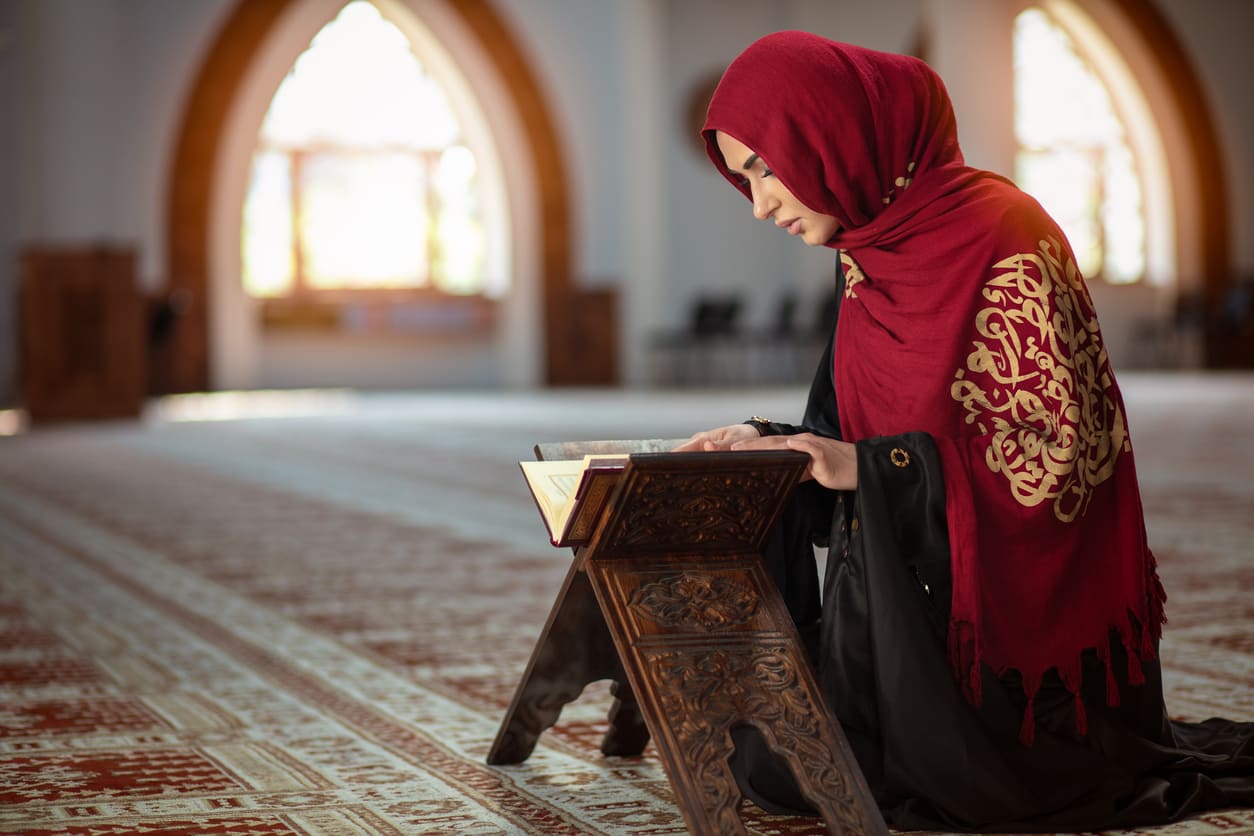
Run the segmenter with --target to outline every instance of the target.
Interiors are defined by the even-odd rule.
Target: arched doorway
[[[240,132],[241,108],[256,107],[247,94],[249,86],[258,84],[257,73],[275,72],[274,66],[257,66],[275,60],[275,39],[310,37],[343,5],[342,0],[238,0],[212,44],[186,102],[173,157],[167,210],[168,284],[171,306],[179,315],[169,340],[153,359],[153,388],[157,393],[212,389],[222,377],[215,349],[239,336],[230,316],[215,316],[231,309],[220,278],[215,281],[215,259],[230,258],[230,244],[215,240],[234,220],[214,216],[239,205],[231,195],[222,195],[224,176],[240,170]],[[564,160],[542,91],[507,27],[485,0],[408,0],[386,0],[441,28],[441,34],[473,53],[482,79],[488,74],[504,115],[531,156],[511,188],[520,205],[511,205],[511,212],[532,226],[517,232],[514,259],[517,268],[534,282],[534,298],[515,311],[513,339],[520,344],[543,344],[533,372],[517,371],[515,382],[563,382],[564,333],[555,314],[563,299],[572,296],[570,223]]]

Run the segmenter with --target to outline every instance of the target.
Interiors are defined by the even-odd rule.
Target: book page
[[[620,470],[626,463],[627,457],[620,454],[596,454],[584,456],[582,460],[531,461],[519,463],[553,541],[561,540],[575,506],[578,492],[588,468],[609,467]]]
[[[556,537],[561,533],[557,523],[563,509],[575,491],[584,468],[584,463],[580,460],[520,462],[522,470],[551,534]]]
[[[545,490],[553,497],[555,507],[560,507],[568,498],[574,494],[579,483],[580,472],[566,472],[545,474]]]
[[[625,455],[632,453],[644,453],[669,452],[689,439],[672,438],[664,439],[606,440],[553,442],[537,444],[535,448],[538,459],[547,461],[562,460],[579,460],[588,454]]]

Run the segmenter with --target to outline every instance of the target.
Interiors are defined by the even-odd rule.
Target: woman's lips
[[[802,221],[799,217],[789,220],[776,220],[775,225],[779,228],[784,229],[791,235],[795,236],[801,234],[802,230]]]

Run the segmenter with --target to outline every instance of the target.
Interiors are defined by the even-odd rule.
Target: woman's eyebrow
[[[760,158],[757,153],[751,153],[749,157],[744,162],[742,165],[742,170],[750,170],[753,166]]]

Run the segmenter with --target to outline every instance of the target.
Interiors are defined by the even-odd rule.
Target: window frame
[[[1109,257],[1108,232],[1106,220],[1105,161],[1098,168],[1096,208],[1090,221],[1095,225],[1100,257],[1099,267],[1094,275],[1085,274],[1086,280],[1120,286],[1142,285],[1161,286],[1174,283],[1178,274],[1175,244],[1175,217],[1163,140],[1143,90],[1117,48],[1102,32],[1098,26],[1067,0],[1039,0],[1022,5],[1013,15],[1012,36],[1021,16],[1031,10],[1042,14],[1051,25],[1063,33],[1077,57],[1101,84],[1123,133],[1123,141],[1131,156],[1140,191],[1140,220],[1143,238],[1141,249],[1142,266],[1137,276],[1129,280],[1113,280],[1108,277],[1106,266]],[[1074,151],[1095,152],[1104,157],[1106,146],[1064,142],[1045,147],[1024,144],[1016,128],[1012,129],[1016,170],[1022,155],[1066,148]]]
[[[422,32],[412,30],[404,15],[392,16],[386,4],[365,0],[373,5],[382,17],[400,31],[421,64],[424,73],[443,89],[458,123],[458,132],[448,145],[430,149],[386,144],[363,146],[321,140],[299,145],[269,141],[260,133],[250,161],[265,152],[280,154],[287,162],[293,275],[291,288],[280,295],[254,295],[241,283],[242,291],[256,306],[263,329],[334,329],[333,322],[345,319],[348,311],[365,308],[376,312],[372,319],[382,322],[398,317],[388,317],[386,308],[411,309],[416,305],[454,313],[448,318],[472,323],[474,330],[492,329],[500,302],[513,282],[508,265],[513,261],[505,182],[493,133],[479,104],[462,78],[452,78],[439,56],[424,54]],[[484,261],[479,289],[465,293],[441,287],[435,275],[440,247],[435,236],[428,236],[426,251],[428,270],[424,284],[411,286],[313,287],[305,270],[304,226],[300,223],[302,195],[298,169],[301,158],[314,154],[411,154],[422,160],[422,168],[428,173],[425,199],[429,206],[440,199],[433,181],[440,154],[454,145],[467,146],[475,156],[480,182],[475,184],[478,218],[484,227]],[[314,32],[321,32],[348,5],[347,1]],[[239,219],[241,248],[246,238],[243,214]],[[440,212],[428,212],[430,223],[438,223]],[[273,102],[273,93],[266,102],[262,123]],[[309,46],[292,58],[292,67]]]

